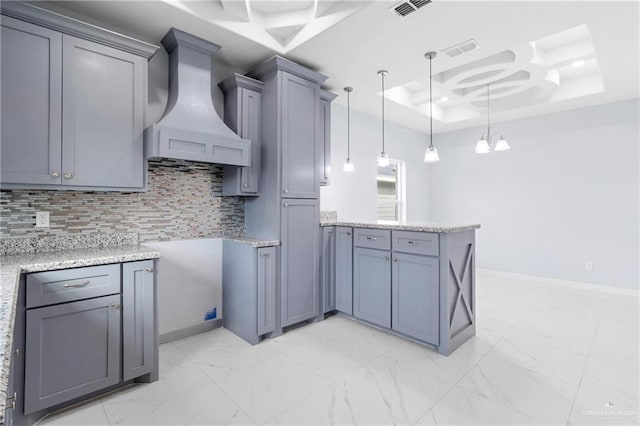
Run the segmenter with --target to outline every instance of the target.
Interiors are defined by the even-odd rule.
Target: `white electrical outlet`
[[[50,225],[50,216],[49,212],[36,212],[36,221],[35,226],[38,227],[49,227]]]
[[[593,262],[589,260],[585,262],[585,266],[586,270],[591,271],[593,271],[594,267]]]

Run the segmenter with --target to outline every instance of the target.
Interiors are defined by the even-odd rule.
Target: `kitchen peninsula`
[[[384,330],[436,348],[439,353],[447,356],[475,334],[475,231],[480,225],[449,225],[410,223],[386,224],[325,219],[320,223],[323,228],[322,249],[322,288],[324,313],[335,311]]]

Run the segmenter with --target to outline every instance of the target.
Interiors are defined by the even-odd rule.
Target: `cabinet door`
[[[417,339],[437,345],[439,341],[439,262],[438,258],[399,253],[393,253],[392,280],[392,329]]]
[[[335,298],[336,300],[335,309],[347,314],[353,315],[353,244],[352,229],[347,227],[336,227],[335,263]]]
[[[320,231],[319,222],[319,200],[306,200],[284,199],[282,203],[281,233],[282,237],[281,256],[281,323],[283,327],[309,319],[318,315],[320,307],[319,272],[319,235]]]
[[[356,247],[354,251],[354,293],[353,316],[387,328],[391,328],[391,271],[390,252]]]
[[[123,380],[128,380],[152,372],[154,365],[154,339],[156,331],[155,324],[155,285],[152,259],[144,261],[130,262],[122,264],[122,298],[123,366]]]
[[[0,179],[2,183],[31,184],[61,184],[61,127],[62,89],[62,35],[57,32],[8,17],[2,15],[1,22],[1,103],[2,117],[0,155]]]
[[[105,46],[70,36],[63,35],[63,139],[62,160],[63,184],[80,186],[125,187],[139,188],[143,186],[143,117],[146,88],[145,74],[146,59]]]
[[[259,190],[258,182],[260,173],[261,151],[261,93],[254,92],[250,90],[242,88],[242,108],[241,131],[240,136],[251,141],[251,166],[241,168],[241,193],[257,193]]]
[[[326,313],[336,309],[335,287],[336,267],[336,252],[335,254],[336,242],[335,238],[336,232],[336,227],[323,227],[322,232],[321,276],[322,284],[323,308],[323,313]]]
[[[319,198],[319,182],[318,165],[320,144],[316,144],[318,120],[320,116],[318,110],[320,101],[318,85],[292,75],[282,72],[282,120],[281,124],[282,144],[282,192],[284,197],[291,198]]]
[[[321,145],[320,150],[320,185],[325,186],[330,184],[331,160],[331,127],[330,125],[331,115],[330,111],[331,105],[330,101],[321,99],[320,104],[320,116],[321,116],[319,128],[319,139],[318,143]]]
[[[118,383],[120,379],[120,357],[121,351],[120,328],[121,322],[120,295],[113,295],[28,310],[26,314],[26,336],[25,361],[28,368],[25,369],[25,393],[24,410],[26,414],[77,398]]]
[[[258,248],[257,294],[258,304],[257,310],[258,324],[257,334],[260,335],[271,332],[275,330],[276,314],[276,247]]]

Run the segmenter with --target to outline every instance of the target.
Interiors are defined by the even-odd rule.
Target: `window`
[[[394,223],[404,222],[406,220],[405,203],[405,190],[404,186],[405,176],[405,163],[401,161],[391,160],[389,167],[377,167],[377,217],[379,222]]]

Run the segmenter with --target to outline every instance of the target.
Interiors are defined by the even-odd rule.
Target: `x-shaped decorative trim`
[[[454,276],[454,280],[457,287],[458,292],[457,297],[450,314],[450,322],[449,327],[451,327],[453,320],[454,314],[461,300],[462,301],[471,323],[474,323],[474,316],[469,303],[466,299],[462,290],[462,282],[470,268],[471,261],[472,257],[472,246],[470,243],[468,247],[469,248],[461,275],[459,277],[450,259],[449,262],[450,269]]]

